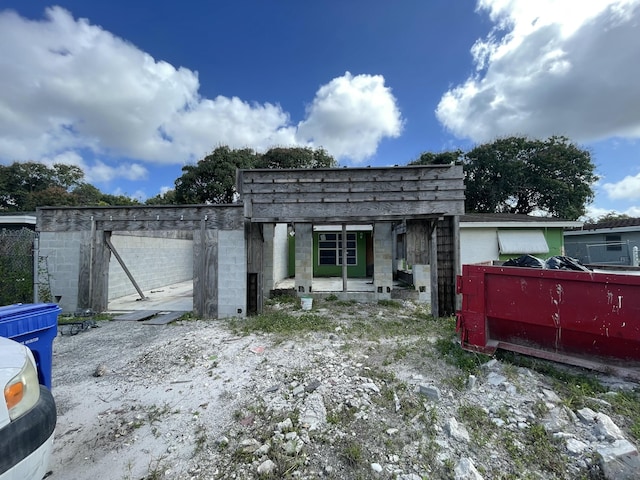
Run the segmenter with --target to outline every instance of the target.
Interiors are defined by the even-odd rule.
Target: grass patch
[[[360,444],[354,440],[346,440],[342,446],[341,455],[342,458],[349,467],[355,468],[363,464],[364,460],[364,456],[362,448]]]
[[[395,309],[400,309],[403,305],[399,302],[394,300],[390,300],[382,299],[377,301],[378,305],[387,307]]]
[[[478,446],[482,446],[486,445],[488,441],[497,429],[497,427],[491,420],[487,412],[478,406],[468,405],[461,405],[458,409],[458,417],[468,429],[472,439]]]
[[[337,324],[326,317],[313,313],[294,314],[277,310],[262,313],[262,314],[248,317],[245,319],[233,319],[229,321],[232,329],[241,331],[246,334],[253,333],[267,333],[290,334],[303,332],[320,331],[332,331],[336,329]]]
[[[629,422],[628,431],[630,435],[637,441],[640,441],[640,392],[637,390],[633,391],[621,391],[610,397],[607,397],[607,401],[611,403],[614,412],[627,418]]]
[[[435,342],[435,347],[445,361],[450,364],[469,374],[475,374],[479,372],[480,366],[488,361],[492,357],[482,354],[480,354],[463,350],[458,343],[446,338],[440,338]]]

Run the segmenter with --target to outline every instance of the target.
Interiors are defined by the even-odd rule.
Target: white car
[[[35,360],[29,348],[8,338],[0,337],[0,383],[4,392],[4,401],[0,402],[0,480],[41,480],[46,474],[52,447],[57,415],[54,399],[50,391],[39,383]]]

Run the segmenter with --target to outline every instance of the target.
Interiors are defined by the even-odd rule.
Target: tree
[[[233,150],[226,146],[221,146],[205,157],[195,165],[187,165],[181,168],[183,173],[175,182],[175,196],[177,204],[232,203],[236,194],[236,169],[253,168],[257,161],[257,155],[252,149]]]
[[[278,168],[282,169],[287,168],[328,168],[337,166],[336,161],[322,149],[314,150],[310,148],[295,147],[288,148],[277,147],[269,150],[260,157],[257,168],[269,168],[271,169]]]
[[[164,193],[160,194],[153,197],[148,198],[145,202],[145,204],[150,205],[169,205],[176,204],[176,197],[175,190],[169,190]]]
[[[335,160],[322,149],[315,150],[308,148],[273,148],[263,154],[259,154],[250,149],[243,149],[235,150],[222,145],[194,165],[187,165],[182,168],[183,175],[175,181],[175,204],[222,203],[232,203],[236,198],[236,169],[265,168],[309,168],[332,167],[336,165]]]
[[[462,159],[463,153],[460,149],[453,151],[448,151],[436,153],[428,152],[422,153],[418,159],[410,162],[410,165],[448,165],[457,163]]]
[[[30,211],[41,205],[72,205],[73,201],[68,190],[80,184],[84,175],[79,167],[69,165],[55,164],[52,168],[37,162],[14,163],[7,166],[0,166],[0,210],[13,211]]]
[[[534,140],[523,137],[508,137],[475,147],[465,155],[463,161],[465,174],[466,196],[465,207],[467,211],[529,214],[537,210],[545,212],[551,216],[573,220],[585,214],[587,204],[593,200],[594,194],[592,186],[598,178],[594,173],[595,168],[588,151],[580,149],[566,137],[553,136],[545,140]]]

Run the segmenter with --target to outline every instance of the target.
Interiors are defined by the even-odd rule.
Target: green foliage
[[[322,149],[314,150],[307,148],[273,148],[263,154],[256,153],[251,149],[232,149],[226,146],[221,146],[205,157],[195,165],[187,165],[182,168],[182,176],[175,181],[175,204],[201,204],[205,203],[228,204],[233,202],[237,193],[236,188],[236,169],[269,168],[308,168],[331,167],[336,166],[336,161]]]
[[[422,153],[419,158],[411,162],[410,165],[448,165],[457,163],[462,159],[463,153],[460,149],[453,151],[449,151],[436,153],[428,152]]]
[[[135,205],[140,203],[125,195],[114,195],[104,194],[95,187],[82,181],[85,175],[78,166],[55,164],[51,167],[36,162],[14,163],[7,166],[0,165],[0,205],[0,211],[17,212],[32,211],[41,206],[82,206],[99,205],[103,206],[112,205]]]
[[[336,325],[332,321],[325,317],[311,313],[306,313],[297,315],[278,310],[274,310],[255,316],[251,316],[241,320],[236,319],[231,321],[232,327],[238,328],[245,333],[259,332],[266,333],[270,333],[289,334],[297,332],[322,331],[333,331]]]
[[[269,150],[260,157],[256,168],[280,169],[291,168],[328,168],[337,166],[336,161],[322,149],[314,150],[310,148],[295,147],[287,148],[277,147]]]
[[[175,190],[169,190],[164,193],[160,194],[153,197],[148,198],[145,202],[146,205],[172,205],[177,203],[176,198]]]
[[[640,441],[640,391],[637,390],[633,391],[621,391],[606,399],[612,404],[614,412],[627,418],[630,422],[628,429],[630,434],[636,441]]]
[[[20,230],[0,232],[0,305],[7,305],[17,303],[29,303],[33,301],[33,256],[32,251],[35,232],[24,228]]]
[[[537,210],[548,212],[551,216],[575,220],[586,212],[585,206],[595,197],[592,186],[598,179],[594,172],[595,168],[588,150],[582,150],[565,137],[553,136],[545,140],[534,140],[523,137],[512,137],[499,139],[494,142],[477,146],[465,155],[464,162],[466,193],[465,209],[470,212],[508,213],[529,214]]]
[[[457,367],[464,372],[470,374],[477,374],[480,366],[491,358],[485,355],[466,351],[462,349],[458,343],[446,338],[439,338],[435,345],[436,349],[447,362],[448,363]]]
[[[205,157],[195,165],[185,165],[182,169],[182,176],[175,181],[175,199],[178,204],[202,204],[206,203],[227,204],[232,203],[236,194],[236,169],[254,168],[258,160],[258,155],[250,149],[233,150],[227,146],[221,146]]]

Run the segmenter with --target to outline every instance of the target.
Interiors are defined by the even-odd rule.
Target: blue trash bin
[[[38,368],[39,382],[51,390],[52,364],[52,353],[53,341],[57,334],[58,315],[61,310],[57,304],[45,303],[38,304],[18,304],[0,307],[0,336],[6,337],[29,347],[33,354]]]

